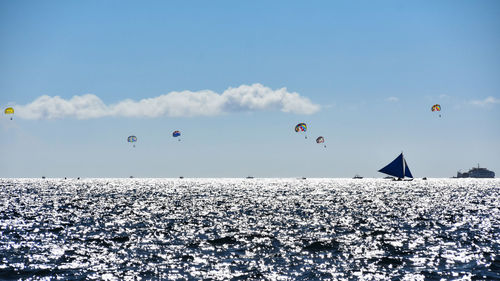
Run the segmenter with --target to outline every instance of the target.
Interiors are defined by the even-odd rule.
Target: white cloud
[[[470,102],[472,104],[478,106],[482,106],[482,107],[495,104],[500,104],[500,99],[495,98],[495,97],[490,96],[482,100],[474,100]]]
[[[398,102],[399,100],[399,98],[395,97],[390,97],[386,99],[386,101],[391,102]]]
[[[41,96],[28,104],[15,106],[16,112],[16,117],[27,119],[56,119],[70,117],[80,119],[100,118],[109,116],[120,117],[148,117],[152,118],[163,116],[177,117],[194,116],[213,116],[229,112],[248,111],[279,110],[286,113],[303,114],[312,114],[320,111],[320,106],[312,103],[309,99],[294,92],[288,92],[286,88],[274,90],[257,83],[252,85],[242,85],[236,88],[230,88],[219,94],[210,90],[173,92],[156,97],[144,99],[137,101],[126,99],[115,104],[106,105],[100,98],[92,94],[87,94],[80,96],[75,96],[67,100],[57,96],[52,97],[45,95]]]

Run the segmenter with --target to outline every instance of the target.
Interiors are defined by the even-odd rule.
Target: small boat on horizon
[[[356,174],[353,178],[354,179],[363,179],[363,177],[359,175]]]
[[[387,165],[378,171],[379,172],[384,173],[395,178],[392,178],[392,180],[399,181],[406,180],[404,181],[409,181],[413,180],[413,175],[412,175],[404,157],[403,153],[401,151],[401,154],[395,159]],[[405,177],[410,178],[405,180]]]

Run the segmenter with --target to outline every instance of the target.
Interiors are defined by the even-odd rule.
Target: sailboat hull
[[[400,178],[392,178],[392,181],[413,181],[413,178],[404,178],[406,179]]]

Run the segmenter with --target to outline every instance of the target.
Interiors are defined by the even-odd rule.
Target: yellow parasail
[[[14,109],[11,107],[7,107],[9,108],[6,108],[4,112],[6,115],[9,114],[14,114]],[[11,116],[10,120],[14,119],[12,117]]]
[[[7,107],[9,108],[6,108],[4,112],[6,113],[4,114],[14,114],[14,109],[11,107]]]

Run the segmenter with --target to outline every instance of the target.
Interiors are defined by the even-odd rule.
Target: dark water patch
[[[488,267],[489,270],[493,272],[497,272],[499,275],[500,278],[500,256],[498,256],[499,252],[497,252],[497,254],[493,259],[493,260],[489,266]]]
[[[54,233],[58,233],[64,230],[64,227],[58,226],[60,227],[55,227],[48,229],[48,231]]]
[[[328,241],[317,241],[310,243],[303,247],[304,250],[312,252],[325,251],[338,251],[339,249],[340,243],[334,240],[330,240]]]
[[[238,242],[237,241],[235,238],[227,236],[228,237],[225,237],[209,240],[208,241],[210,244],[215,245],[234,244]]]
[[[181,260],[184,262],[189,262],[194,260],[194,257],[190,255],[183,255],[182,257],[181,255]]]
[[[123,243],[128,241],[130,240],[129,236],[116,236],[112,238],[111,237],[111,241],[119,243]]]
[[[425,280],[442,280],[444,278],[446,279],[444,275],[441,273],[436,271],[428,270],[426,271],[422,271],[421,273],[425,278]]]
[[[22,269],[9,268],[5,269],[0,269],[0,280],[16,280],[29,278],[36,279],[60,275],[63,275],[67,271],[60,271],[48,269],[34,269],[28,268]]]
[[[395,258],[387,257],[383,257],[379,259],[378,259],[377,263],[382,266],[389,265],[395,266],[399,266],[403,264],[403,261],[399,259]]]

